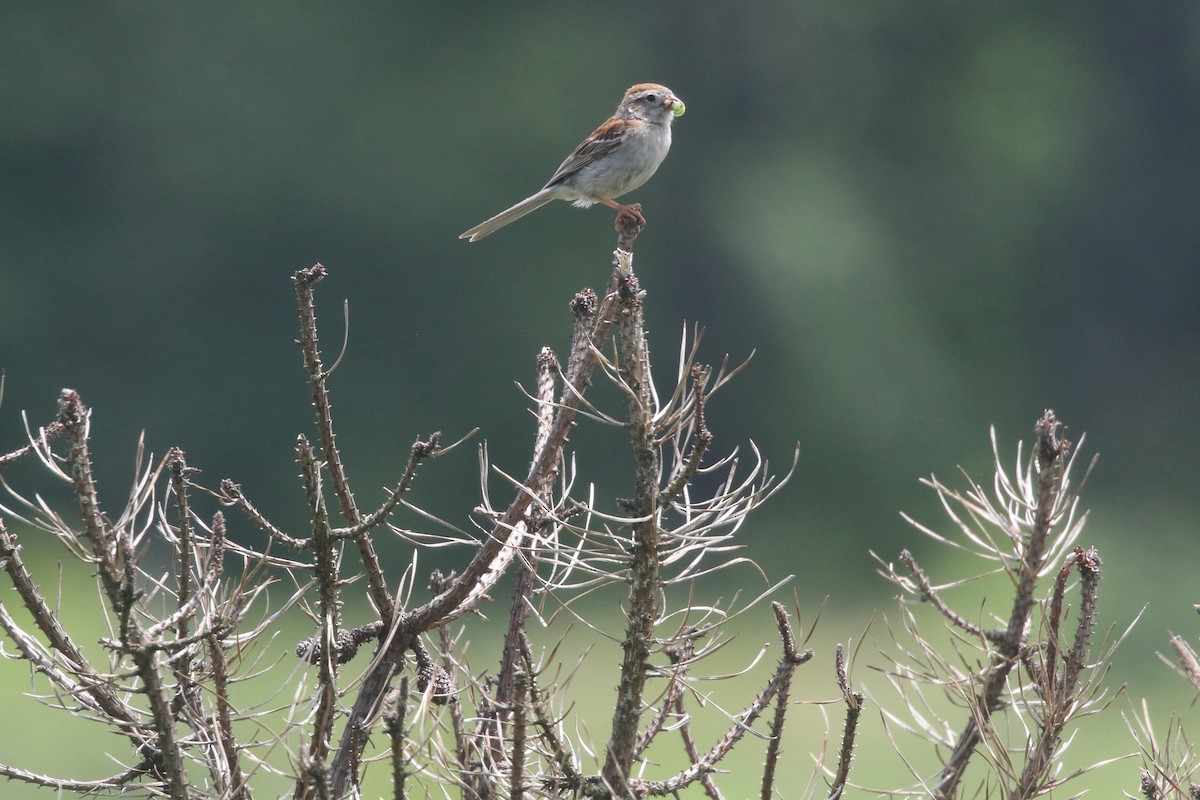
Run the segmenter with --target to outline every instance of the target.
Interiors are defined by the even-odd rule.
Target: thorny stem
[[[701,757],[690,724],[684,723],[680,730],[685,752],[690,763],[696,763]],[[723,800],[723,796],[711,774],[706,772],[697,779],[710,800]],[[675,700],[676,710],[680,715],[684,714],[682,695]]]
[[[325,277],[326,268],[319,263],[310,268],[298,270],[294,276],[301,327],[300,343],[309,380],[325,464],[330,474],[334,491],[341,505],[343,514],[352,527],[362,522],[337,445],[333,427],[331,405],[327,384],[328,375],[322,363],[317,332],[313,288],[316,283]],[[390,620],[394,614],[393,602],[385,582],[379,560],[370,537],[364,535],[354,538],[368,579],[370,595],[382,620]]]
[[[133,659],[153,720],[156,751],[148,754],[157,761],[162,771],[168,795],[174,800],[186,800],[187,784],[172,710],[158,669],[157,658],[158,649],[145,640],[133,612],[133,605],[137,598],[131,538],[128,531],[111,529],[100,509],[88,446],[88,420],[90,413],[75,391],[64,389],[59,402],[59,419],[64,425],[69,447],[68,459],[75,493],[101,581],[111,607],[120,621],[120,649]]]
[[[195,606],[200,594],[192,595],[191,580],[192,576],[191,559],[194,550],[192,522],[189,500],[190,478],[197,471],[187,465],[184,452],[178,446],[168,452],[167,463],[171,486],[175,499],[177,519],[176,526],[176,593],[177,609],[174,615],[177,641],[187,641],[190,637],[190,621],[195,613]],[[193,677],[193,647],[184,647],[173,664],[177,679],[177,703],[186,706],[192,726],[209,731],[211,726],[204,712],[199,687]],[[224,786],[226,776],[224,770],[214,768],[209,770],[217,787]],[[214,537],[223,541],[223,521],[219,515]],[[213,767],[217,764],[210,759]]]
[[[65,424],[62,419],[57,419],[40,430],[40,435],[37,442],[42,448],[46,448],[50,440],[62,435],[66,428]],[[33,454],[35,450],[35,443],[31,442],[8,453],[0,454],[0,467],[5,467]]]
[[[794,671],[813,657],[812,650],[798,651],[785,613],[780,615],[781,606],[774,602],[772,607],[779,606],[775,611],[784,647],[775,671],[762,692],[738,717],[734,724],[718,742],[705,754],[699,758],[693,758],[690,766],[673,777],[664,781],[630,780],[630,786],[635,792],[658,796],[672,795],[715,769],[717,764],[732,750],[762,713],[765,708],[778,696],[780,689],[789,684]]]
[[[1004,636],[1003,632],[988,631],[964,618],[945,603],[930,581],[927,575],[920,566],[911,552],[904,548],[899,555],[899,561],[908,568],[920,591],[922,600],[927,600],[955,626],[967,633],[988,641],[1000,641]]]
[[[299,775],[294,797],[298,800],[311,797],[313,789],[308,779],[314,770],[324,773],[324,763],[328,755],[337,703],[337,652],[340,635],[339,566],[320,480],[320,469],[315,453],[306,438],[302,435],[297,438],[297,455],[309,503],[309,511],[313,527],[314,575],[318,588],[319,605],[318,632],[309,646],[316,648],[308,660],[316,659],[319,668],[316,692],[317,707],[313,717],[313,728],[307,754],[313,766],[313,770],[305,770]]]
[[[496,697],[499,723],[508,715],[505,710],[512,701],[514,684],[520,657],[520,644],[525,631],[529,599],[533,593],[534,573],[529,563],[523,563],[518,571],[509,617],[509,626],[505,637],[497,680]],[[537,359],[537,430],[535,440],[535,453],[544,446],[549,437],[554,415],[553,405],[557,362],[550,348],[543,348]],[[547,474],[536,488],[537,504],[530,507],[527,522],[528,529],[534,537],[540,537],[546,514],[542,511],[550,506],[553,472]]]
[[[382,506],[362,519],[359,523],[350,527],[334,529],[333,534],[339,538],[353,538],[357,541],[365,537],[391,513],[410,487],[420,466],[424,460],[438,456],[442,452],[439,448],[441,432],[433,432],[426,441],[418,440],[411,446],[409,458],[400,480],[395,488],[390,491],[388,497]]]
[[[1058,422],[1053,413],[1048,410],[1035,427],[1037,437],[1035,458],[1038,467],[1034,523],[1023,553],[1022,568],[1019,574],[1018,588],[1008,626],[1007,637],[1009,652],[1005,654],[1010,658],[1015,654],[1035,600],[1034,596],[1036,581],[1043,562],[1047,541],[1054,523],[1054,514],[1062,489],[1061,479],[1063,466],[1072,444],[1057,437]]]
[[[534,447],[534,453],[540,452],[545,448],[550,437],[554,421],[554,402],[555,379],[559,371],[557,359],[552,349],[545,346],[539,353],[537,359],[537,400],[538,406],[536,414],[537,423]],[[542,482],[536,488],[542,507],[548,506],[555,471],[549,471],[542,476]]]
[[[190,483],[190,477],[194,470],[187,466],[183,451],[178,448],[173,448],[168,455],[168,467],[170,472],[172,488],[176,498],[178,536],[176,574],[177,587],[176,592],[178,605],[183,606],[187,604],[191,591],[190,581],[191,577],[192,531],[188,494]],[[189,635],[188,617],[183,617],[178,621],[177,628],[178,637],[182,639]],[[181,672],[187,673],[186,661],[181,666]]]
[[[1081,673],[1087,666],[1087,650],[1095,628],[1098,597],[1098,584],[1100,577],[1102,563],[1098,551],[1092,547],[1087,550],[1077,548],[1075,554],[1075,564],[1080,574],[1081,582],[1080,587],[1081,599],[1075,638],[1066,659],[1065,671],[1060,690],[1067,696],[1073,695],[1076,684]]]
[[[45,788],[82,794],[99,794],[110,790],[119,789],[145,774],[146,764],[141,764],[111,777],[92,781],[87,781],[57,778],[5,765],[0,765],[0,777],[20,781]]]
[[[62,625],[59,617],[41,594],[21,555],[17,541],[0,519],[0,561],[39,630],[46,638],[51,648],[66,664],[71,674],[60,672],[49,662],[39,669],[88,708],[103,714],[119,725],[140,749],[150,734],[135,722],[138,713],[121,701],[111,685],[97,673]],[[22,647],[23,656],[32,663],[39,663],[32,651]],[[14,640],[20,645],[22,640],[14,635]],[[9,634],[16,634],[15,626]]]
[[[830,788],[829,800],[836,800],[842,796],[848,779],[859,720],[864,702],[864,694],[853,690],[848,679],[844,646],[839,642],[835,648],[835,661],[837,680],[847,709],[842,742],[839,752],[838,768]]]
[[[619,375],[628,390],[629,421],[634,461],[634,494],[629,510],[634,518],[632,551],[628,561],[629,603],[626,634],[622,643],[623,657],[610,737],[602,777],[616,796],[627,797],[626,783],[632,767],[649,657],[659,616],[660,560],[658,551],[660,534],[659,507],[660,452],[654,440],[653,399],[640,290],[636,277],[631,271],[624,273],[620,291],[630,299],[620,321],[618,344],[620,354]],[[632,257],[618,253],[618,262],[627,271]]]
[[[1097,551],[1077,547],[1058,574],[1051,606],[1046,660],[1039,686],[1043,702],[1044,714],[1039,726],[1039,732],[1021,774],[1010,796],[1010,800],[1024,800],[1038,796],[1054,763],[1054,756],[1075,701],[1074,691],[1080,674],[1086,667],[1087,650],[1096,622],[1096,601],[1101,562]],[[1074,642],[1064,660],[1062,678],[1057,677],[1059,641],[1059,624],[1061,620],[1063,592],[1072,566],[1079,570],[1081,599]]]
[[[229,479],[223,479],[220,484],[221,498],[225,501],[235,506],[261,530],[271,538],[297,550],[304,550],[312,547],[312,538],[300,539],[292,536],[281,530],[266,518],[250,501],[244,494],[240,485]]]
[[[240,766],[238,749],[234,735],[229,697],[229,679],[225,655],[218,641],[214,637],[209,639],[207,649],[216,709],[215,718],[215,726],[224,755],[231,786],[231,797],[235,800],[251,800],[250,790]]]
[[[1034,592],[1055,517],[1055,511],[1062,492],[1062,473],[1071,444],[1057,435],[1059,423],[1052,411],[1047,411],[1035,426],[1037,440],[1034,450],[1034,460],[1037,471],[1033,525],[1022,544],[1022,558],[1016,581],[1017,589],[1013,607],[1004,635],[995,642],[996,647],[977,703],[932,791],[933,800],[948,800],[953,797],[972,754],[982,738],[981,726],[987,723],[992,713],[1001,707],[1008,675],[1019,659],[1031,611],[1035,601]]]
[[[407,722],[408,676],[402,676],[397,687],[390,692],[385,703],[386,710],[383,716],[384,726],[389,738],[391,754],[393,794],[393,800],[405,800],[407,796],[405,785],[408,772],[407,759],[404,752],[404,745],[406,737],[405,727]]]
[[[173,614],[146,629],[146,638],[161,641],[160,636],[173,626],[177,629],[174,641],[167,643],[168,652],[179,652],[172,664],[177,679],[175,709],[183,714],[183,722],[196,732],[194,739],[203,752],[213,788],[222,795],[237,800],[247,800],[249,791],[238,765],[237,744],[233,736],[228,695],[228,680],[221,643],[226,624],[221,613],[206,617],[196,634],[188,634],[186,625],[180,623],[192,618],[203,597],[208,597],[217,585],[223,571],[226,531],[223,513],[217,511],[213,517],[208,556],[200,586]],[[183,461],[183,451],[174,448],[175,459],[167,458],[176,490],[185,494],[190,484],[186,477],[191,471]],[[205,708],[202,684],[204,680],[211,681],[217,713],[211,713]],[[209,645],[211,664],[196,660],[197,646]],[[185,538],[180,534],[177,546],[181,546]],[[184,479],[176,484],[176,475]]]
[[[763,800],[770,800],[774,795],[774,781],[782,740],[790,691],[790,684],[795,668],[813,657],[812,651],[799,652],[786,609],[780,602],[772,602],[772,608],[783,645],[783,654],[780,662],[781,666],[788,665],[790,669],[780,673],[779,684],[775,701],[775,713],[769,732],[768,747],[763,772],[760,796]],[[838,658],[839,676],[842,680],[844,695],[846,691],[845,685],[844,664],[841,660],[841,645],[838,645]]]
[[[449,697],[450,726],[455,745],[455,759],[458,773],[466,776],[470,769],[470,743],[466,731],[462,707],[457,694]],[[444,668],[448,673],[457,668],[453,653],[454,640],[448,625],[437,628],[438,643]],[[435,569],[430,576],[429,589],[432,594],[439,594],[448,584],[451,579]],[[474,799],[467,795],[468,800]]]
[[[38,590],[22,558],[15,539],[0,519],[0,560],[31,615],[57,655],[57,661],[46,654],[40,643],[20,629],[0,602],[0,626],[14,643],[22,657],[64,693],[75,698],[80,706],[109,720],[130,739],[143,759],[138,765],[120,775],[92,782],[56,778],[0,765],[0,776],[23,781],[43,787],[80,792],[94,791],[100,788],[117,788],[149,772],[161,778],[161,758],[154,744],[155,732],[138,721],[142,715],[123,703],[118,697],[112,684],[99,675],[78,649]]]
[[[528,675],[522,671],[515,676],[512,710],[512,752],[510,762],[510,800],[524,800],[525,779],[524,773],[526,750],[526,722]]]
[[[85,530],[105,593],[112,608],[120,613],[124,605],[121,571],[118,565],[118,549],[115,543],[116,536],[109,528],[100,509],[92,473],[92,466],[88,446],[88,435],[90,411],[82,402],[77,393],[71,390],[64,390],[59,401],[59,420],[64,426],[69,448],[68,461],[70,465],[74,491],[84,523]]]
[[[140,632],[135,626],[131,626],[121,646],[131,657],[143,684],[143,693],[147,699],[157,737],[157,744],[168,795],[173,800],[188,800],[189,796],[186,772],[173,714],[166,689],[162,682],[157,662],[158,650],[141,641]]]
[[[529,699],[528,704],[534,715],[534,721],[554,763],[567,785],[579,785],[580,777],[574,765],[570,754],[564,746],[555,729],[555,724],[550,720],[542,694],[537,685],[537,674],[527,639],[523,636],[521,650],[525,673],[528,677],[529,686],[528,693]]]
[[[697,763],[701,757],[687,714],[684,702],[685,680],[695,657],[696,642],[708,631],[703,628],[692,627],[682,632],[677,643],[665,647],[664,652],[673,665],[669,684],[661,702],[659,710],[640,735],[634,753],[634,758],[638,760],[662,730],[671,716],[678,720],[678,729],[689,763]],[[722,800],[722,795],[709,773],[703,773],[698,780],[710,800]]]
[[[697,640],[707,632],[703,629],[693,627],[682,631],[676,642],[663,648],[665,654],[672,664],[669,682],[658,711],[641,733],[635,746],[633,755],[635,759],[640,758],[664,728],[672,714],[682,719],[686,713],[682,702],[682,698],[686,685],[686,679],[694,659]],[[690,739],[687,735],[687,725],[685,720],[681,725],[680,730],[684,735],[686,748]]]
[[[1062,609],[1067,580],[1078,554],[1076,553],[1070,556],[1057,574],[1052,594],[1050,607],[1046,622],[1047,628],[1047,638],[1045,663],[1043,671],[1043,681],[1046,687],[1051,687],[1056,683],[1058,655],[1060,646],[1060,626],[1062,618]]]
[[[791,675],[789,672],[780,682],[780,686],[775,706],[775,714],[772,721],[762,777],[760,797],[764,800],[769,800],[773,796],[774,778],[780,752],[790,688]],[[795,639],[786,610],[780,602],[772,602],[772,608],[781,637],[785,657],[796,652]]]

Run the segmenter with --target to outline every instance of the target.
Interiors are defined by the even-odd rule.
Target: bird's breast
[[[667,154],[671,144],[670,127],[623,142],[619,149],[587,165],[576,174],[572,187],[584,194],[612,199],[640,187],[652,176]]]

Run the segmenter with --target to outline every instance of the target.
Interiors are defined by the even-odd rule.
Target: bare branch
[[[336,442],[333,426],[331,403],[327,386],[328,375],[322,364],[317,333],[313,288],[326,274],[325,267],[319,263],[307,269],[298,270],[294,276],[301,327],[300,343],[309,380],[325,464],[325,468],[329,471],[334,491],[341,505],[343,514],[353,528],[362,522]],[[386,585],[374,546],[368,537],[362,536],[355,539],[369,584],[371,597],[381,618],[386,621],[394,616],[391,596]]]

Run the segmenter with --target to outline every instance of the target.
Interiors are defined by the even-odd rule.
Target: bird
[[[646,224],[638,206],[627,206],[616,202],[616,198],[643,185],[655,172],[666,156],[671,144],[671,128],[674,118],[684,113],[685,105],[669,88],[655,83],[639,83],[628,89],[613,115],[584,140],[563,162],[542,189],[511,207],[461,234],[459,238],[475,242],[554,200],[572,201],[575,206],[585,208],[599,202],[631,217],[640,225]]]

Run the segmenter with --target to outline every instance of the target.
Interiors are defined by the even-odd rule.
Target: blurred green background
[[[1120,628],[1151,603],[1117,660],[1113,684],[1183,711],[1192,695],[1155,657],[1170,631],[1194,634],[1192,573],[1197,561],[1200,357],[1200,5],[1193,1],[988,4],[851,2],[803,3],[89,4],[4,6],[0,23],[0,366],[5,373],[0,452],[22,444],[24,410],[34,426],[50,421],[60,387],[75,387],[92,407],[95,456],[110,507],[120,506],[140,431],[155,454],[179,444],[208,485],[230,476],[269,514],[294,529],[305,521],[292,450],[297,433],[311,431],[309,399],[297,349],[291,273],[320,260],[331,272],[317,293],[328,364],[340,349],[342,299],[349,301],[349,347],[332,383],[342,452],[366,508],[396,479],[413,439],[439,429],[452,439],[478,425],[499,468],[522,473],[533,428],[515,381],[531,384],[538,347],[567,351],[571,294],[606,282],[613,237],[610,211],[554,204],[473,246],[456,235],[539,188],[569,150],[608,115],[630,83],[662,81],[688,102],[670,156],[653,180],[626,200],[641,202],[650,224],[636,247],[660,389],[671,384],[682,329],[704,325],[703,360],[755,358],[709,409],[720,453],[753,440],[783,470],[798,439],[802,455],[794,481],[742,531],[748,552],[776,579],[787,574],[810,615],[829,596],[815,645],[827,663],[832,642],[855,637],[892,602],[867,553],[913,548],[942,581],[966,569],[903,524],[899,509],[939,527],[937,502],[916,480],[932,471],[950,481],[958,464],[984,483],[990,476],[989,425],[995,424],[1007,462],[1047,407],[1100,459],[1083,496],[1093,513],[1082,543],[1102,548],[1101,617]],[[478,466],[469,447],[423,469],[413,501],[461,525],[479,500]],[[101,760],[66,757],[53,724],[22,738],[4,737],[0,760],[83,778],[109,771]],[[575,437],[586,472],[612,495],[626,490],[624,436],[583,427]],[[1075,765],[1132,750],[1115,717]],[[876,624],[855,671],[866,681],[888,638]],[[1136,791],[1136,761],[1097,772],[1104,784]],[[29,719],[20,679],[0,696],[6,719]],[[828,665],[810,671],[800,697],[832,697]],[[33,469],[4,474],[21,491],[47,491]],[[766,611],[748,646],[772,638]],[[861,770],[889,747],[858,751]],[[589,726],[598,738],[609,718],[603,708]],[[727,597],[733,587],[715,582],[704,591]],[[408,554],[390,551],[397,574]]]

